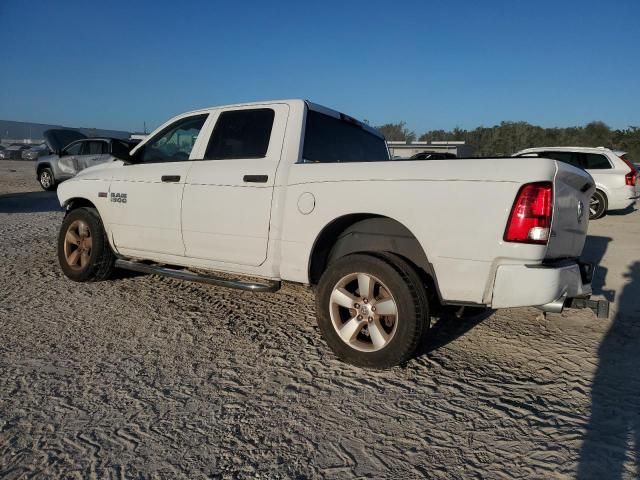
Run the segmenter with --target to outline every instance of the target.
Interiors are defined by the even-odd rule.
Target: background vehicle
[[[58,237],[58,258],[64,274],[74,281],[95,281],[107,278],[117,267],[254,291],[276,291],[282,280],[315,285],[317,322],[327,343],[340,358],[356,365],[383,368],[408,360],[429,329],[429,318],[445,305],[484,306],[496,308],[536,305],[545,310],[560,311],[568,300],[590,295],[590,267],[579,262],[588,226],[585,207],[594,190],[593,180],[585,171],[551,159],[460,159],[453,162],[391,160],[382,134],[347,115],[299,99],[209,108],[173,117],[132,150],[128,161],[115,161],[85,169],[58,188],[58,199],[67,212]],[[188,268],[225,272],[245,280],[191,272]]]
[[[634,203],[639,194],[638,187],[638,172],[635,167],[625,156],[624,152],[619,152],[621,156],[617,155],[614,151],[601,147],[540,147],[522,150],[514,155],[518,157],[540,157],[551,158],[586,170],[594,179],[596,183],[596,189],[590,201],[589,210],[590,219],[597,219],[601,217],[609,210],[616,210],[625,209]]]
[[[35,160],[40,157],[50,154],[49,148],[44,144],[34,145],[29,148],[22,151],[22,160]]]
[[[0,158],[9,160],[10,159],[22,159],[22,152],[31,147],[28,145],[17,143],[12,143],[7,147],[3,150],[0,150]]]
[[[114,158],[127,158],[132,145],[125,140],[109,138],[88,138],[79,132],[72,130],[47,130],[44,134],[48,147],[52,154],[38,158],[35,167],[38,180],[43,190],[54,190],[59,183],[72,177],[85,168],[114,160]]]
[[[426,151],[424,152],[420,152],[408,158],[414,160],[432,160],[451,159],[455,159],[458,157],[452,153],[440,152]]]

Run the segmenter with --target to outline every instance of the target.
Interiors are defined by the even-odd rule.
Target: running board
[[[184,270],[169,268],[116,258],[115,267],[138,272],[150,274],[154,274],[184,280],[208,284],[223,287],[255,292],[274,292],[280,289],[281,285],[280,281],[274,281],[267,283],[255,283],[212,276],[199,274]]]

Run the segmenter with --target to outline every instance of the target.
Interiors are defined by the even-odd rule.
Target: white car
[[[58,259],[65,275],[76,282],[106,279],[116,267],[254,291],[276,291],[282,280],[315,286],[317,323],[328,344],[341,359],[357,365],[378,368],[390,367],[411,358],[431,320],[445,305],[499,307],[540,306],[545,311],[561,311],[566,304],[595,306],[589,301],[592,266],[579,262],[588,226],[586,207],[595,187],[589,173],[551,159],[414,160],[391,161],[382,134],[351,117],[307,101],[287,100],[209,108],[186,113],[168,121],[132,150],[130,161],[117,160],[86,169],[58,187],[58,198],[67,212],[58,237]],[[191,268],[211,273],[194,273]],[[215,271],[233,275],[218,276]]]
[[[639,196],[638,172],[634,165],[626,158],[626,152],[615,151],[602,147],[537,147],[523,150],[515,154],[516,157],[540,157],[551,158],[586,170],[594,178],[596,185],[596,190],[590,201],[589,212],[590,219],[597,219],[603,216],[608,210],[623,210],[632,205]]]

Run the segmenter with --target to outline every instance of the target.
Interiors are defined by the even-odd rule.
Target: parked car
[[[22,160],[35,160],[40,157],[50,154],[49,148],[44,143],[42,144],[34,145],[29,148],[22,151]]]
[[[282,280],[316,286],[316,317],[324,338],[340,359],[361,366],[379,368],[391,367],[411,357],[429,328],[429,320],[445,305],[484,306],[494,308],[533,306],[558,313],[573,297],[589,298],[592,266],[579,262],[589,225],[584,207],[595,190],[592,177],[583,170],[551,159],[462,159],[454,162],[390,161],[383,134],[349,116],[301,99],[209,108],[186,113],[169,120],[131,151],[129,161],[115,161],[88,168],[59,186],[57,195],[66,212],[58,238],[58,257],[63,273],[73,281],[96,281],[108,278],[116,267],[259,292],[277,291]],[[188,268],[204,269],[212,273],[195,273]],[[283,318],[282,328],[294,328]],[[213,271],[227,272],[224,278]]]
[[[17,143],[12,143],[7,147],[3,150],[0,150],[0,159],[7,159],[5,160],[14,159],[22,159],[22,152],[30,147],[29,145]]]
[[[590,200],[589,207],[589,216],[592,220],[600,218],[608,211],[625,209],[632,205],[639,196],[638,185],[638,172],[634,165],[626,158],[624,152],[619,152],[621,156],[609,149],[601,147],[540,147],[522,150],[514,155],[518,157],[540,157],[551,158],[584,169],[594,178],[596,185],[596,190]]]
[[[38,181],[44,190],[53,190],[63,181],[73,177],[85,168],[114,160],[114,158],[127,159],[129,151],[133,145],[126,140],[110,138],[88,138],[81,133],[74,130],[64,129],[52,129],[44,132],[45,141],[52,154],[38,158],[35,167]]]
[[[415,160],[434,160],[451,159],[455,159],[458,157],[452,153],[443,152],[425,151],[413,155],[408,159]]]

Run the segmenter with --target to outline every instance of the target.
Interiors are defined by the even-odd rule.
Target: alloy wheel
[[[82,220],[76,220],[70,224],[65,235],[64,242],[64,253],[65,259],[70,268],[77,270],[81,270],[85,268],[89,262],[91,254],[92,244],[92,238],[90,229],[88,224]]]
[[[343,342],[356,350],[368,352],[378,351],[386,346],[392,339],[396,332],[398,323],[398,314],[397,303],[390,291],[378,278],[366,273],[352,273],[340,279],[334,287],[330,299],[330,316],[334,328]]]

